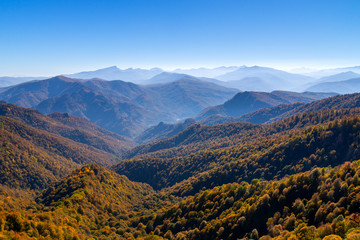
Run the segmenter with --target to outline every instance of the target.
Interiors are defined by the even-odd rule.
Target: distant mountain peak
[[[145,69],[137,68],[133,68],[121,69],[116,66],[110,66],[110,67],[99,69],[98,70],[81,72],[67,75],[69,77],[79,78],[84,79],[89,79],[98,78],[106,80],[121,80],[129,82],[140,82],[153,77],[154,76],[162,72],[163,72],[163,70],[159,68]]]
[[[119,70],[119,69],[115,64],[114,66],[106,67],[108,68],[104,68],[102,69],[107,69],[111,70],[111,69],[115,70]]]
[[[163,71],[163,69],[156,67],[150,69],[148,70],[154,71],[158,70],[159,71]]]
[[[196,116],[195,120],[203,120],[208,117],[212,115],[221,115],[227,117],[239,117],[244,114],[256,111],[262,108],[268,108],[279,105],[284,104],[291,104],[297,102],[308,102],[330,96],[331,94],[302,93],[291,92],[287,91],[274,91],[270,93],[267,92],[251,91],[238,92],[233,98],[220,105],[209,107],[205,109]]]
[[[53,77],[47,80],[51,81],[54,80],[59,80],[69,82],[75,82],[78,80],[73,78],[72,78],[64,76],[65,75],[61,75]]]

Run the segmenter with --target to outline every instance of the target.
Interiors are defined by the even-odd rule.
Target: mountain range
[[[70,171],[84,164],[91,163],[96,163],[101,165],[108,166],[119,160],[121,155],[135,144],[130,140],[101,128],[83,119],[67,114],[56,113],[46,116],[33,109],[22,108],[14,104],[1,102],[0,105],[1,138],[1,159],[0,170],[1,174],[0,183],[12,187],[23,187],[33,189],[42,189],[47,186],[52,182],[70,173]]]
[[[359,77],[355,78],[351,78],[346,80],[340,81],[321,82],[311,87],[307,88],[308,91],[330,92],[332,92],[336,91],[338,93],[342,94],[355,93],[360,91],[360,75],[355,74]]]
[[[0,94],[0,99],[4,101],[17,104],[24,107],[32,107],[44,114],[48,114],[54,112],[63,112],[85,118],[98,125],[104,128],[128,137],[134,137],[150,126],[158,123],[161,121],[168,121],[172,122],[193,116],[206,107],[224,102],[235,94],[237,90],[224,87],[211,83],[202,81],[198,79],[185,77],[169,83],[145,86],[137,85],[133,83],[120,81],[107,81],[99,79],[83,80],[69,78],[62,76],[58,76],[53,78],[25,83],[4,89]]]
[[[144,132],[138,142],[146,141],[144,145],[138,145],[132,140],[100,127],[81,117],[57,112],[45,115],[36,110],[4,102],[0,104],[0,238],[9,239],[242,239],[358,239],[360,234],[360,218],[358,212],[360,205],[360,137],[360,93],[328,97],[322,93],[295,93],[278,91],[273,93],[243,92],[238,94],[248,95],[275,105],[244,114],[233,118],[262,119],[262,124],[243,122],[220,124],[208,126],[190,119],[173,125],[161,123]],[[124,101],[149,100],[156,96],[164,101],[169,95],[182,91],[195,100],[207,102],[209,96],[197,92],[213,90],[214,85],[192,80],[152,85],[146,87],[120,81],[83,80],[59,77],[28,83],[5,89],[6,96],[23,103],[30,102],[40,105],[43,101],[69,96],[76,100],[76,95],[100,96],[93,101],[102,107],[100,100]],[[195,86],[198,91],[193,93],[190,86]],[[163,132],[157,140],[157,132]],[[150,103],[143,102],[140,107]],[[283,101],[289,102],[277,105]]]
[[[175,135],[184,130],[197,122],[194,119],[190,118],[182,122],[172,124],[161,122],[160,123],[145,130],[145,131],[135,138],[136,142],[141,143],[145,143],[157,140],[165,139]]]
[[[222,81],[226,81],[231,87],[235,87],[239,89],[255,91],[262,91],[285,90],[292,90],[296,89],[301,86],[315,80],[313,78],[297,74],[294,74],[270,68],[255,66],[252,67],[241,67],[236,70],[216,77],[218,79]]]
[[[358,78],[360,74],[360,70],[358,66],[352,67],[327,69],[321,70],[314,70],[300,71],[301,73],[288,72],[267,67],[255,66],[250,67],[244,66],[219,67],[213,68],[177,69],[169,72],[159,68],[146,69],[136,68],[120,69],[114,66],[101,69],[70,74],[62,74],[66,77],[78,79],[90,79],[97,78],[105,80],[120,80],[144,85],[164,83],[169,83],[185,77],[199,79],[203,81],[211,82],[225,87],[234,88],[243,91],[261,91],[270,92],[276,90],[294,91],[298,92],[307,91],[312,91],[312,87],[322,83],[321,87],[316,86],[319,91],[323,91],[327,89],[336,90],[335,88],[326,87],[328,82],[336,82],[345,81],[354,78]],[[48,79],[45,77],[0,77],[0,87],[6,87],[32,80]],[[354,93],[347,88],[342,88],[340,93]]]
[[[274,91],[270,93],[264,92],[241,92],[237,94],[231,99],[220,105],[206,108],[195,117],[196,120],[203,120],[208,117],[212,115],[220,115],[226,117],[238,117],[247,113],[256,111],[262,108],[268,108],[282,104],[289,104],[297,102],[302,102],[306,103],[332,96],[337,95],[336,93],[323,93],[305,92],[301,93],[291,92],[278,91]]]
[[[0,91],[0,99],[4,101],[17,104],[21,106],[34,108],[44,114],[49,114],[55,112],[67,113],[84,118],[106,129],[127,137],[133,138],[139,135],[146,129],[157,124],[162,121],[172,123],[195,116],[196,120],[206,122],[206,118],[211,117],[212,122],[223,123],[230,120],[218,120],[224,117],[238,117],[244,114],[255,111],[261,108],[267,108],[283,104],[298,102],[308,102],[335,95],[335,93],[314,93],[308,92],[300,93],[280,91],[275,91],[270,93],[262,92],[239,92],[235,89],[219,86],[216,79],[211,83],[209,79],[199,78],[183,74],[167,73],[158,74],[166,79],[173,77],[173,81],[163,83],[160,76],[157,84],[145,85],[139,85],[118,80],[112,81],[97,79],[86,80],[76,79],[60,76],[48,79],[33,81],[5,88]],[[170,136],[172,131],[164,133],[168,130],[162,126],[151,130],[138,137],[136,141],[145,141],[154,140],[158,137]],[[213,115],[221,115],[215,121]],[[234,119],[230,121],[238,121]]]
[[[209,68],[204,68],[184,69],[176,69],[171,72],[176,73],[191,75],[197,77],[215,78],[218,76],[237,70],[240,67],[236,66],[232,66],[228,67],[222,66],[223,67]]]
[[[110,67],[101,69],[93,71],[87,71],[71,74],[64,75],[70,78],[88,79],[99,78],[106,80],[121,80],[129,82],[133,82],[135,83],[142,82],[148,79],[153,77],[158,74],[164,71],[159,68],[154,68],[147,70],[148,69],[133,68],[123,69],[125,70],[120,69],[115,66]]]
[[[360,66],[353,66],[351,67],[345,67],[333,68],[318,70],[311,70],[301,71],[302,74],[308,76],[315,78],[322,78],[328,76],[340,74],[346,72],[353,72],[359,74],[360,74]]]
[[[199,124],[193,125],[169,139],[157,141],[136,147],[130,151],[127,157],[134,159],[122,161],[114,166],[114,170],[129,177],[129,180],[147,182],[156,189],[174,187],[173,191],[181,195],[194,194],[204,188],[211,188],[226,183],[238,181],[237,179],[267,178],[263,171],[259,171],[260,165],[251,165],[252,171],[257,174],[250,177],[246,173],[250,168],[248,158],[260,164],[260,158],[269,175],[268,179],[284,176],[280,171],[298,171],[289,166],[283,169],[273,169],[280,165],[284,167],[288,164],[297,164],[294,158],[302,161],[303,154],[310,156],[312,151],[320,151],[319,145],[315,147],[308,147],[311,141],[319,141],[323,143],[322,147],[329,149],[336,148],[337,158],[330,158],[334,161],[341,159],[345,161],[351,159],[357,159],[358,153],[352,150],[351,144],[347,141],[357,141],[354,133],[359,130],[356,126],[350,127],[354,122],[359,121],[359,94],[353,94],[333,97],[305,104],[298,109],[286,114],[287,118],[283,116],[282,120],[274,121],[270,124],[260,125],[248,123],[230,123],[221,125],[207,126]],[[317,164],[327,166],[331,161],[317,161]],[[344,123],[349,129],[338,130]],[[278,159],[279,163],[268,162],[273,158]],[[340,148],[347,153],[341,157]],[[284,161],[284,156],[288,158],[286,164],[280,162]],[[324,150],[327,157],[331,150]],[[341,131],[346,131],[347,136],[337,134],[345,134]],[[292,148],[296,148],[297,154],[293,152]],[[279,151],[283,152],[279,155],[275,155]],[[296,144],[303,144],[302,148]],[[309,165],[302,164],[303,168]],[[306,133],[312,135],[307,137]]]
[[[348,72],[342,72],[337,74],[331,75],[324,77],[323,77],[319,79],[319,83],[330,82],[336,82],[343,81],[355,78],[359,78],[360,77],[360,73],[356,73],[351,71],[346,71]]]

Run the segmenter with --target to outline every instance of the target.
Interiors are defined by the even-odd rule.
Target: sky
[[[360,65],[360,0],[166,0],[38,0],[0,0],[0,76],[46,76],[71,73],[102,68],[115,65],[121,68],[136,67],[145,68],[160,67],[164,69],[225,66],[258,65],[286,69],[302,67],[321,68],[351,66]]]

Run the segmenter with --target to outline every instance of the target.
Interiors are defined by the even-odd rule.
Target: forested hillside
[[[173,82],[154,85],[145,86],[119,80],[109,81],[98,79],[83,80],[70,78],[62,76],[58,76],[48,79],[28,82],[6,88],[0,89],[0,100],[16,104],[21,106],[34,108],[44,114],[50,114],[56,112],[66,113],[87,119],[101,127],[127,137],[134,137],[142,133],[145,129],[162,121],[168,121],[173,122],[179,119],[192,117],[206,107],[220,104],[234,96],[239,91],[195,78],[183,77]]]
[[[84,119],[67,114],[55,113],[45,116],[36,111],[5,103],[0,104],[0,218],[0,238],[9,239],[204,239],[358,239],[360,235],[360,219],[358,211],[360,207],[360,162],[360,108],[357,108],[357,94],[317,101],[309,104],[294,104],[293,115],[266,125],[240,122],[209,126],[190,121],[191,126],[169,138],[155,141],[135,147],[126,152],[134,143],[126,138],[98,127]],[[177,132],[177,127],[165,125],[160,132]],[[155,127],[147,136],[157,132]]]
[[[245,91],[237,94],[232,98],[221,105],[209,107],[205,109],[201,112],[194,118],[197,120],[203,120],[212,115],[220,115],[224,117],[238,117],[245,114],[264,108],[269,108],[283,104],[290,104],[298,102],[308,103],[317,100],[336,95],[335,93],[317,93],[307,92],[301,93],[281,91],[265,92],[251,92]]]
[[[28,199],[29,194],[23,191],[15,191],[4,187],[0,188],[0,199],[4,204],[0,206],[0,223],[1,231],[0,236],[4,238],[25,239],[31,238],[40,239],[69,239],[110,238],[119,238],[133,235],[127,232],[130,217],[137,215],[139,211],[145,212],[161,203],[162,199],[155,196],[151,187],[145,184],[131,182],[125,177],[109,171],[104,168],[94,164],[90,164],[76,170],[65,178],[53,184],[39,195]]]
[[[83,118],[78,117],[65,113],[53,113],[47,116],[43,115],[37,111],[29,108],[23,108],[13,104],[2,102],[0,105],[0,116],[5,116],[31,126],[40,130],[44,130],[50,133],[53,133],[80,143],[86,144],[96,148],[119,156],[135,144],[129,139],[117,134],[104,129],[94,124]]]
[[[333,1],[319,0],[193,0],[112,0],[106,1],[72,0],[0,0],[0,240],[352,240],[360,240],[360,0]]]
[[[193,194],[202,189],[212,187],[231,182],[244,180],[249,181],[254,178],[264,178],[268,180],[307,170],[315,166],[335,166],[349,160],[355,160],[359,157],[358,148],[359,121],[358,117],[346,118],[345,116],[359,114],[359,109],[353,110],[335,111],[331,110],[299,115],[270,125],[260,126],[254,129],[246,130],[242,133],[243,138],[239,138],[235,144],[238,134],[224,138],[219,138],[217,143],[211,148],[198,151],[196,144],[192,145],[194,152],[187,155],[171,158],[171,153],[175,150],[171,148],[158,153],[158,158],[156,152],[149,155],[153,157],[122,161],[113,167],[118,173],[127,175],[132,180],[146,182],[158,189],[172,186],[176,183],[187,180],[175,186],[176,194],[184,195]],[[322,123],[314,126],[307,120],[312,118],[313,124]],[[345,117],[345,119],[332,121],[332,120]],[[175,148],[178,152],[180,148]],[[237,124],[228,124],[232,126]]]
[[[75,127],[71,127],[53,119],[42,115],[35,110],[22,108],[13,104],[1,103],[0,108],[0,183],[8,186],[35,189],[42,189],[61,177],[65,176],[72,170],[84,164],[95,163],[108,166],[118,161],[118,157],[133,143],[126,143],[124,138],[113,133],[108,132],[82,119],[82,125],[76,127],[76,122],[80,120],[67,115],[68,123]],[[93,131],[87,130],[92,128]]]
[[[338,168],[316,168],[311,171],[290,176],[279,180],[265,181],[254,179],[250,183],[245,182],[225,184],[199,193],[180,202],[172,207],[158,212],[152,216],[140,218],[140,222],[144,225],[152,227],[146,231],[170,239],[262,239],[360,239],[360,218],[358,211],[360,206],[359,185],[360,164],[359,161],[353,163],[348,162]]]
[[[356,108],[360,107],[360,93],[355,93],[353,94],[339,95],[315,101],[309,103],[305,103],[283,104],[269,108],[263,108],[253,112],[245,114],[241,116],[234,119],[229,119],[225,117],[220,116],[214,116],[211,118],[203,120],[204,123],[212,124],[212,122],[219,124],[231,121],[239,122],[264,123],[269,123],[277,121],[285,118],[291,116],[301,113],[317,111],[322,110],[333,109]]]

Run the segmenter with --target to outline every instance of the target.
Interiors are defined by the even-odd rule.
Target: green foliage
[[[130,181],[126,178],[95,164],[90,164],[74,171],[70,175],[58,182],[53,184],[35,198],[35,193],[29,193],[23,190],[16,191],[4,186],[0,187],[0,225],[1,231],[4,235],[13,238],[18,235],[26,238],[77,239],[102,238],[106,237],[111,239],[132,238],[144,235],[146,226],[140,223],[138,228],[139,232],[130,229],[131,224],[130,219],[134,218],[139,215],[149,214],[151,210],[167,205],[168,198],[154,192],[148,184],[136,183]]]
[[[233,182],[250,181],[254,178],[265,179],[281,178],[287,174],[292,174],[308,170],[315,166],[335,166],[349,160],[359,159],[359,119],[355,116],[360,113],[360,109],[345,110],[330,110],[301,114],[269,125],[257,126],[249,126],[239,123],[208,127],[196,126],[191,127],[201,129],[183,141],[191,143],[178,147],[147,154],[144,159],[133,159],[123,161],[113,167],[116,172],[128,176],[132,181],[148,182],[155,190],[173,186],[173,193],[180,195],[191,195],[205,188],[210,188],[227,183]],[[190,150],[184,150],[184,156],[168,158],[165,156],[171,156],[173,152],[181,152],[181,148],[190,148]],[[204,141],[190,142],[191,138],[201,139],[204,135]],[[208,146],[205,150],[201,150],[204,145]],[[155,157],[148,158],[149,154]]]
[[[267,125],[257,125],[245,123],[233,123],[217,126],[207,126],[196,124],[172,138],[138,147],[132,152],[137,158],[124,161],[112,167],[117,173],[96,164],[108,165],[115,160],[112,150],[115,145],[102,145],[111,138],[105,137],[99,142],[84,133],[92,130],[92,125],[84,126],[78,135],[63,126],[69,126],[71,121],[64,115],[54,114],[48,123],[29,109],[29,114],[20,111],[11,115],[0,104],[0,110],[5,112],[0,118],[1,125],[0,136],[0,239],[263,239],[359,239],[360,233],[360,126],[359,109],[327,110],[301,114]],[[116,138],[95,128],[94,132]],[[61,128],[51,128],[52,124],[60,124]],[[64,137],[67,130],[70,131],[68,137]]]
[[[79,118],[75,118],[68,115],[67,121],[61,120],[69,124],[78,122],[82,123],[82,128],[78,127],[70,127],[55,119],[66,118],[65,115],[58,114],[54,114],[52,118],[44,116],[34,110],[22,108],[12,104],[0,103],[0,121],[2,124],[0,130],[0,184],[4,184],[8,186],[35,189],[42,189],[46,187],[51,183],[64,176],[83,164],[96,163],[103,165],[109,165],[115,162],[117,158],[114,154],[121,152],[121,141],[114,138],[118,135],[108,133],[104,130]],[[93,134],[88,131],[94,129]]]
[[[358,179],[360,172],[360,162],[353,163],[347,162],[340,167],[334,168],[316,168],[311,171],[290,176],[278,181],[254,181],[250,184],[246,182],[228,184],[198,193],[194,196],[182,201],[174,206],[158,212],[150,220],[154,228],[160,230],[158,234],[165,237],[169,235],[169,231],[174,235],[181,234],[194,239],[233,239],[246,238],[257,239],[262,236],[268,236],[279,239],[307,239],[323,238],[330,239],[341,239],[347,236],[356,236],[360,228],[360,216],[357,212],[360,208],[360,183]],[[149,219],[145,218],[143,224],[149,224]]]
[[[35,110],[20,107],[13,104],[1,102],[0,105],[0,115],[5,116],[40,130],[43,130],[72,140],[79,143],[85,144],[106,152],[117,155],[123,154],[133,144],[131,140],[119,135],[106,130],[82,118],[70,115],[66,113],[55,113],[45,116]]]

